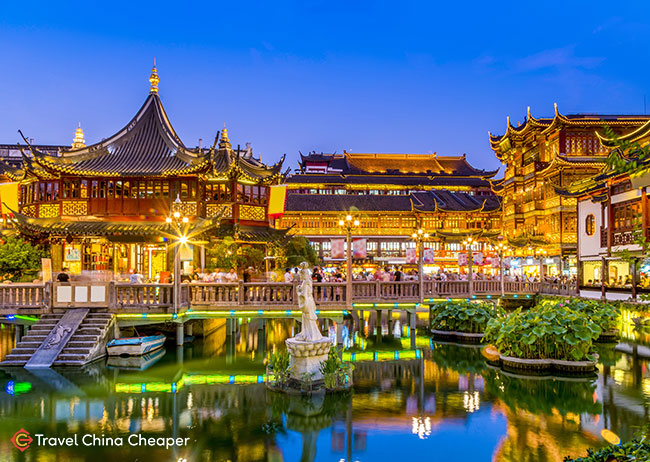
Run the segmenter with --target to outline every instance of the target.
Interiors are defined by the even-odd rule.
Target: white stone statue
[[[309,376],[309,381],[322,380],[320,369],[321,362],[326,360],[332,343],[330,339],[321,335],[317,322],[316,307],[313,295],[313,289],[310,269],[308,262],[301,262],[300,267],[300,284],[297,289],[299,307],[302,313],[302,325],[301,332],[296,336],[285,341],[290,357],[291,377],[296,380],[304,382]]]
[[[313,297],[312,274],[307,262],[301,262],[299,271],[300,284],[297,288],[298,298],[298,303],[299,307],[302,312],[302,328],[299,334],[295,336],[295,339],[303,341],[318,341],[324,338],[321,333],[317,324],[316,305]]]

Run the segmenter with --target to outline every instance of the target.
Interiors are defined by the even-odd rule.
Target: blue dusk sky
[[[160,80],[160,94],[170,119],[186,145],[209,144],[225,122],[233,144],[250,142],[265,161],[274,162],[287,152],[289,166],[295,169],[298,151],[332,151],[466,154],[472,164],[488,170],[500,166],[489,147],[487,132],[503,134],[508,114],[514,124],[524,120],[527,105],[535,116],[552,116],[555,101],[561,112],[644,114],[644,96],[650,105],[649,55],[650,41],[650,3],[645,1],[485,2],[377,1],[201,2],[187,1],[38,2],[1,1],[0,5],[0,54],[4,66],[0,76],[0,143],[17,143],[19,129],[41,144],[70,144],[78,121],[82,122],[87,142],[97,142],[118,130],[130,120],[147,96],[152,62],[156,56]]]

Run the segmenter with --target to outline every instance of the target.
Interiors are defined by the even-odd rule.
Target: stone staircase
[[[114,319],[112,314],[104,312],[89,312],[67,342],[52,364],[54,366],[81,366],[106,355],[105,346],[108,340],[112,339]],[[16,346],[5,358],[0,364],[2,366],[24,366],[45,340],[63,316],[63,313],[44,314],[37,323],[33,325],[27,333]]]

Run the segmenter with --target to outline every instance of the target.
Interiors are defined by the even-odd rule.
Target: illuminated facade
[[[558,195],[555,187],[564,188],[597,174],[602,169],[609,150],[601,143],[595,132],[608,126],[619,133],[626,133],[644,124],[650,117],[646,116],[612,116],[581,114],[569,115],[560,114],[556,105],[554,117],[550,118],[534,118],[529,109],[524,123],[513,126],[508,117],[506,133],[499,136],[489,135],[491,147],[505,167],[503,180],[493,182],[494,189],[503,199],[503,233],[516,255],[527,256],[537,253],[542,260],[545,274],[575,274],[577,270],[577,198]],[[539,268],[539,259],[532,262],[532,269]]]
[[[650,185],[650,174],[646,173],[632,177],[627,174],[616,174],[605,165],[598,174],[565,188],[557,188],[557,192],[562,196],[575,198],[578,202],[578,256],[580,261],[579,282],[584,295],[601,295],[611,299],[626,299],[631,295],[636,298],[638,292],[648,292],[650,288],[650,267],[647,260],[647,256],[638,241],[640,237],[650,238],[650,205],[648,201],[648,189]],[[650,142],[650,121],[627,135],[621,135],[620,140],[645,146]],[[601,138],[602,145],[629,162],[637,162],[639,157],[633,152],[621,153],[610,139]],[[626,254],[628,258],[623,258],[622,252]]]
[[[458,266],[458,253],[465,250],[460,241],[471,236],[480,241],[472,248],[476,252],[490,252],[486,243],[500,235],[500,198],[491,191],[489,179],[497,172],[474,169],[463,156],[439,156],[435,154],[367,154],[345,152],[342,154],[310,154],[301,158],[299,171],[287,179],[288,187],[285,212],[281,220],[281,227],[291,227],[300,235],[307,237],[325,262],[338,263],[331,253],[332,239],[344,237],[346,231],[339,226],[339,220],[349,213],[359,220],[359,227],[353,230],[353,237],[366,239],[366,258],[357,258],[355,262],[366,266],[387,265],[403,265],[407,263],[407,250],[416,248],[411,236],[414,230],[421,228],[431,235],[431,240],[425,246],[433,251],[434,261],[428,261],[424,271],[432,271],[438,268]]]
[[[54,271],[67,267],[74,273],[89,270],[123,273],[134,268],[151,279],[161,272],[170,270],[170,260],[165,236],[173,233],[165,219],[174,211],[194,222],[202,218],[219,220],[209,236],[214,239],[229,236],[240,242],[265,243],[286,234],[269,226],[267,207],[270,185],[280,182],[283,159],[271,167],[253,157],[252,149],[233,149],[225,127],[210,148],[189,148],[184,145],[171,125],[158,94],[158,75],[154,66],[150,80],[150,93],[139,111],[123,129],[95,144],[86,147],[81,127],[77,128],[72,146],[55,152],[41,150],[26,139],[19,166],[5,168],[5,174],[18,185],[18,210],[14,210],[18,230],[31,238],[50,242]],[[182,252],[183,268],[202,267],[199,248]]]

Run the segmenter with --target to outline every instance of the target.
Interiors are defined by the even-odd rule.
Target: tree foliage
[[[240,269],[251,267],[259,270],[263,269],[265,253],[263,249],[248,245],[239,245],[232,239],[225,239],[207,249],[206,253],[209,269],[220,268],[227,270],[231,268]]]
[[[43,247],[33,245],[19,237],[9,237],[0,248],[0,274],[14,281],[21,280],[29,280],[36,277],[41,267],[41,258],[45,258],[50,257],[48,253]]]
[[[293,267],[298,266],[301,262],[306,261],[312,266],[319,264],[319,258],[316,252],[307,239],[301,236],[294,236],[289,241],[281,250],[281,262],[284,266]]]

